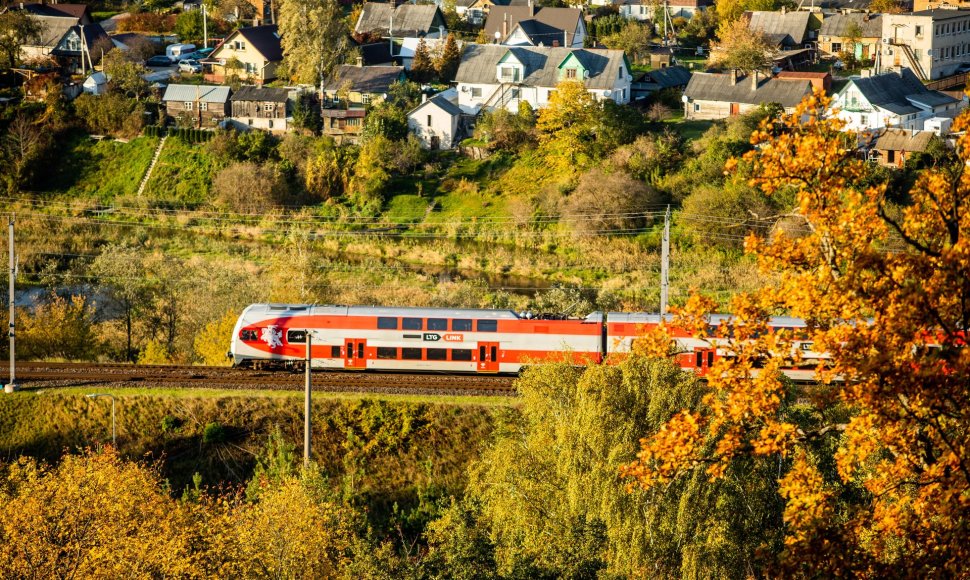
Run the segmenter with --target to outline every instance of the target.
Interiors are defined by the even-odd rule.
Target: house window
[[[915,35],[920,38],[923,34],[923,26],[918,25],[916,26],[915,27]]]
[[[201,102],[200,105],[200,110],[203,111],[207,111],[208,109],[208,103],[206,102]]]
[[[359,126],[362,119],[358,118],[349,118],[347,119],[346,120],[346,125],[351,126]]]
[[[888,151],[887,152],[887,161],[890,163],[895,163],[895,152],[894,150],[890,150]]]
[[[275,106],[271,103],[264,103],[264,104],[263,108],[264,112],[272,112],[274,107]]]
[[[834,53],[838,53],[842,51],[842,43],[838,42],[833,42],[832,45],[832,52]]]
[[[570,79],[575,79],[577,75],[577,70],[574,68],[567,68],[565,71],[565,78]]]
[[[432,123],[432,117],[431,115],[427,115],[426,121],[426,125],[429,127],[431,127]]]
[[[500,69],[500,80],[505,81],[513,81],[517,80],[517,68],[510,66],[502,66]]]
[[[701,108],[700,104],[696,103],[694,103],[694,112],[698,112],[702,109]]]
[[[480,99],[482,95],[482,89],[480,88],[472,88],[471,91],[471,97],[473,98]]]
[[[922,59],[922,49],[914,49],[913,51],[915,60],[919,61],[920,60]]]
[[[520,90],[516,88],[511,90],[511,98],[514,99],[519,99],[520,97]]]
[[[547,100],[551,100],[551,99],[555,92],[555,90],[548,90],[547,93]]]
[[[191,102],[184,102],[184,110],[189,111],[193,110],[193,103]]]
[[[273,129],[274,127],[273,121],[271,118],[268,122],[268,127],[269,129]]]
[[[361,100],[364,105],[369,104],[371,101],[371,95],[366,93],[361,96]]]
[[[860,115],[860,124],[864,126],[868,126],[868,116],[866,115]]]

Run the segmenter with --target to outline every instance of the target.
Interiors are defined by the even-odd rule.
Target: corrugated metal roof
[[[836,14],[824,17],[819,33],[819,36],[845,37],[848,29],[853,24],[859,27],[861,34],[861,38],[881,38],[882,30],[882,14],[850,13],[845,14]]]
[[[849,87],[854,85],[870,104],[880,107],[900,115],[917,113],[920,109],[913,105],[914,101],[929,107],[934,107],[956,102],[953,98],[938,92],[928,90],[909,68],[902,68],[899,73],[892,72],[876,75],[866,78],[851,78],[849,82],[839,93],[844,93]]]
[[[429,105],[433,105],[437,106],[452,116],[462,115],[462,111],[456,103],[458,96],[457,92],[455,88],[449,88],[415,107],[409,114],[413,114],[422,108]]]
[[[667,88],[687,85],[692,75],[692,73],[682,66],[672,66],[649,71],[646,76],[661,88]]]
[[[229,86],[171,84],[167,86],[162,101],[191,102],[198,101],[212,103],[226,103],[229,99],[231,91]]]
[[[485,84],[497,84],[496,73],[498,63],[508,52],[526,67],[519,85],[554,88],[561,81],[558,67],[570,54],[574,54],[591,75],[583,81],[586,89],[613,89],[624,59],[623,51],[600,49],[574,49],[562,47],[511,47],[500,45],[483,45],[473,44],[465,48],[455,80],[460,83]]]
[[[368,2],[363,5],[362,10],[354,29],[354,33],[382,32],[386,33],[393,22],[393,30],[391,34],[395,36],[423,36],[433,32],[438,32],[438,25],[444,25],[444,18],[437,6],[433,5],[421,5],[405,4],[395,7],[391,4]]]
[[[781,44],[802,45],[808,36],[810,13],[806,12],[788,12],[754,11],[746,13],[749,17],[749,29],[753,31],[760,31]]]
[[[683,94],[695,100],[752,104],[777,103],[787,108],[795,107],[806,95],[813,93],[810,81],[797,79],[788,80],[772,78],[760,79],[756,90],[750,75],[739,79],[732,86],[730,74],[693,73]]]
[[[336,69],[334,76],[328,79],[324,87],[325,90],[338,90],[346,83],[350,84],[351,90],[362,93],[379,94],[387,93],[393,83],[403,78],[405,68],[397,66],[368,66],[342,65]]]
[[[524,20],[534,20],[557,29],[562,30],[568,33],[570,43],[582,17],[582,11],[574,8],[544,7],[516,6],[491,6],[485,25],[485,36],[490,39],[494,38],[495,33],[499,32],[500,36],[504,35],[504,27],[507,21],[509,33],[514,28],[516,24]]]
[[[888,128],[877,139],[873,148],[880,150],[895,151],[920,152],[925,151],[935,135],[932,131],[918,131],[914,132],[902,129]]]

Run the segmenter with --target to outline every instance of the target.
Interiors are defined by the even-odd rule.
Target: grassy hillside
[[[125,143],[110,139],[94,140],[84,133],[76,132],[70,134],[59,145],[55,154],[57,162],[49,165],[43,172],[39,172],[39,178],[32,189],[62,194],[67,198],[83,198],[111,202],[120,197],[134,195],[152,158],[159,139],[152,137],[140,137]]]

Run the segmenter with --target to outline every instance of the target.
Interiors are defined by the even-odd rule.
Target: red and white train
[[[579,366],[618,360],[632,351],[634,341],[660,324],[660,315],[647,313],[595,312],[582,319],[533,316],[508,310],[254,304],[246,308],[235,325],[229,355],[235,367],[303,366],[305,360],[307,333],[311,338],[311,368],[330,369],[467,373],[518,373],[525,365],[567,360]],[[673,329],[680,366],[704,375],[719,357],[729,354],[726,344]],[[796,341],[795,347],[801,350],[803,364],[809,366],[828,355],[813,352],[809,341]],[[777,317],[771,320],[772,327],[794,331],[796,337],[805,325],[801,319]],[[791,369],[790,376],[808,381],[814,373],[810,369]],[[713,327],[729,317],[725,315],[713,315],[709,321]]]

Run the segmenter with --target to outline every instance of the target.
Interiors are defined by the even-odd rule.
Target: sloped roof
[[[78,23],[78,19],[72,16],[33,16],[32,18],[40,24],[41,31],[38,39],[28,42],[27,45],[32,46],[41,46],[53,49],[70,29]]]
[[[564,42],[564,31],[534,19],[521,20],[509,33],[509,37],[511,37],[516,28],[521,29],[524,34],[528,37],[531,44],[537,46],[541,44],[545,46],[551,46],[557,41],[561,46]]]
[[[281,88],[270,88],[247,85],[239,88],[232,96],[230,100],[235,101],[275,102],[281,102],[285,103],[288,99],[289,90]]]
[[[251,27],[238,29],[236,32],[245,38],[253,48],[262,54],[265,59],[270,62],[274,62],[281,61],[283,57],[280,38],[276,24]]]
[[[65,33],[66,35],[72,32],[81,37],[83,32],[83,39],[86,47],[89,51],[93,48],[96,42],[104,38],[109,38],[107,34],[99,24],[88,24],[82,26],[76,25],[69,28]],[[74,51],[65,49],[58,46],[51,53],[59,56],[80,54],[80,51]],[[64,35],[58,42],[63,39]]]
[[[658,85],[662,88],[667,88],[687,85],[692,75],[690,71],[681,66],[671,66],[649,71],[646,75],[650,80]]]
[[[81,20],[86,19],[90,20],[89,6],[82,4],[62,4],[24,3],[22,9],[32,15],[39,16],[70,17]]]
[[[888,128],[877,138],[873,148],[880,150],[895,151],[918,152],[925,151],[927,147],[935,135],[932,131],[911,131],[902,129]]]
[[[354,33],[369,33],[374,32],[387,33],[393,19],[393,31],[389,32],[395,36],[424,36],[431,32],[437,32],[438,24],[444,25],[444,19],[438,7],[434,5],[425,5],[403,4],[396,7],[390,4],[371,2],[365,2],[354,29]]]
[[[759,80],[756,90],[749,75],[741,78],[731,85],[731,74],[693,73],[683,94],[695,100],[739,103],[750,104],[777,103],[787,108],[795,107],[807,94],[812,94],[812,86],[809,80],[791,80],[771,78]]]
[[[581,10],[573,8],[514,6],[492,6],[489,11],[485,26],[485,34],[487,38],[492,39],[497,31],[502,36],[504,24],[507,20],[509,33],[520,22],[526,20],[533,20],[560,30],[568,32],[570,44],[579,23],[583,18]]]
[[[437,106],[453,117],[463,113],[456,103],[458,96],[457,92],[454,88],[450,88],[421,103],[410,112],[409,115],[415,113],[419,110],[427,106],[432,105]]]
[[[340,65],[332,77],[328,79],[324,87],[325,90],[339,90],[344,84],[349,82],[353,91],[371,94],[382,94],[387,93],[391,85],[402,77],[404,68],[399,66],[370,66]]]
[[[456,78],[458,83],[487,84],[496,84],[496,68],[499,62],[509,52],[526,67],[520,84],[525,86],[554,87],[560,82],[559,65],[572,53],[590,73],[589,78],[584,79],[584,85],[589,89],[610,89],[615,85],[619,68],[623,65],[624,57],[623,51],[600,49],[573,49],[565,47],[512,47],[500,45],[486,45],[470,44],[464,49]]]
[[[229,99],[231,91],[229,86],[169,84],[162,98],[163,101],[190,102],[198,101],[212,103],[226,103]]]
[[[872,0],[800,0],[799,9],[817,8],[826,11],[859,10],[867,10]],[[912,2],[909,0],[909,6],[912,7]]]
[[[843,93],[849,86],[854,85],[870,103],[900,115],[916,113],[921,109],[913,105],[914,100],[929,107],[939,106],[956,102],[953,98],[937,91],[929,91],[909,68],[902,68],[899,74],[892,72],[876,75],[866,78],[851,78],[849,84],[842,89]]]
[[[382,65],[396,61],[391,53],[389,43],[385,41],[360,45],[359,48],[365,66]]]
[[[754,11],[746,13],[749,17],[749,23],[748,28],[753,31],[760,31],[779,44],[803,44],[808,36],[809,20],[811,16],[809,12],[790,12]]]
[[[850,26],[854,24],[860,28],[862,38],[881,38],[882,30],[882,14],[867,14],[855,12],[856,13],[838,14],[826,16],[822,22],[819,34],[821,36],[844,37]]]

